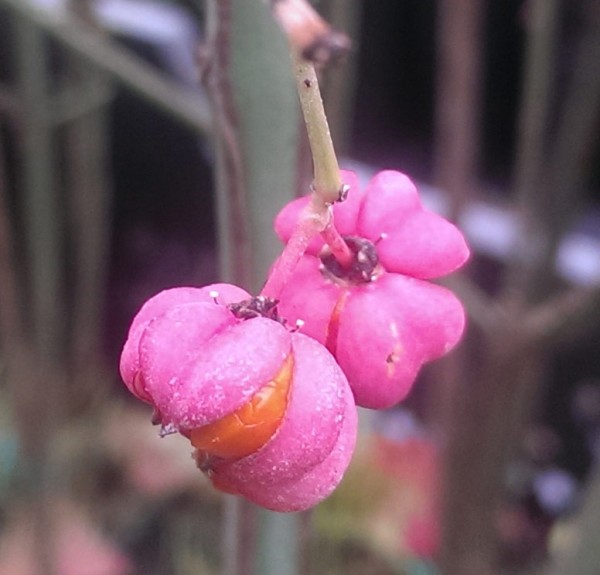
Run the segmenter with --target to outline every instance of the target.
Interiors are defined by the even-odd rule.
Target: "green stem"
[[[302,111],[306,124],[314,168],[313,192],[309,203],[300,215],[295,230],[272,269],[271,273],[261,292],[264,296],[278,298],[291,277],[298,263],[305,252],[312,237],[320,233],[333,254],[343,267],[349,267],[353,261],[354,255],[335,227],[331,206],[342,199],[346,190],[340,176],[339,168],[319,88],[319,85],[314,65],[294,55],[294,65],[297,87]]]
[[[354,259],[353,254],[335,227],[331,207],[335,203],[343,200],[347,190],[342,180],[319,87],[319,83],[314,65],[294,53],[294,64],[298,95],[307,130],[314,168],[313,191],[307,214],[310,221],[326,222],[319,231],[333,254],[343,267],[349,267]],[[306,235],[306,228],[298,233]]]
[[[298,93],[302,110],[306,125],[314,166],[314,180],[313,184],[315,200],[325,205],[330,205],[340,200],[343,184],[340,176],[338,164],[320,92],[318,80],[314,66],[309,62],[294,54],[294,66]]]

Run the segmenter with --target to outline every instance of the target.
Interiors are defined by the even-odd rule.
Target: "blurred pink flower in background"
[[[51,530],[48,539],[52,553],[53,568],[56,575],[126,575],[132,572],[132,565],[128,558],[112,544],[102,536],[82,510],[72,503],[65,500],[56,500],[50,504]],[[0,540],[0,575],[38,575],[36,556],[34,528],[39,519],[33,512],[23,512],[10,520]]]

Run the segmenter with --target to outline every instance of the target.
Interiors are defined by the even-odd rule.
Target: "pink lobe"
[[[426,211],[417,211],[404,220],[399,220],[395,229],[388,231],[384,237],[377,243],[377,250],[381,263],[388,271],[423,279],[439,277],[453,272],[465,263],[469,256],[469,250],[462,234],[454,225],[436,214]]]
[[[449,290],[423,281],[394,274],[385,274],[375,282],[355,289],[348,298],[340,319],[336,356],[342,368],[347,375],[358,405],[378,409],[390,407],[403,399],[411,388],[422,364],[448,352],[459,340],[464,328],[464,314],[461,304]]]
[[[215,292],[219,294],[218,299],[220,303],[226,304],[242,300],[251,297],[248,293],[234,285],[218,283],[201,288],[189,287],[181,287],[169,289],[160,292],[145,302],[133,319],[120,359],[120,372],[123,380],[132,393],[144,401],[151,403],[151,399],[135,379],[139,371],[139,342],[143,332],[150,322],[178,305],[195,302],[202,302],[213,303],[211,294]]]
[[[292,279],[283,290],[278,308],[280,314],[287,322],[288,326],[294,326],[299,319],[304,323],[301,332],[325,345],[327,333],[332,311],[341,291],[339,287],[324,279],[319,269],[320,262],[317,257],[307,255],[301,259]]]
[[[424,281],[395,274],[388,274],[383,277],[379,288],[383,297],[388,298],[395,310],[390,316],[395,321],[404,323],[414,342],[414,346],[420,361],[425,362],[438,358],[449,352],[458,342],[462,336],[465,325],[465,314],[461,303],[451,291],[441,286]]]
[[[358,219],[355,233],[372,241],[378,241],[381,236],[401,227],[404,221],[414,213],[423,209],[417,190],[412,181],[405,175],[397,171],[387,170],[378,173],[368,184]]]
[[[164,418],[163,423],[174,423],[179,428],[181,423],[171,409],[173,399],[185,395],[187,386],[185,379],[187,371],[191,369],[190,365],[202,351],[212,337],[237,321],[227,308],[214,303],[194,302],[185,304],[177,305],[156,318],[147,325],[140,338],[138,348],[139,360],[139,377],[143,380],[146,392],[154,405]]]
[[[336,356],[341,367],[347,375],[354,394],[357,405],[377,409],[387,408],[397,403],[405,397],[411,387],[421,365],[416,353],[416,342],[405,323],[396,319],[398,314],[397,303],[382,296],[377,284],[370,284],[353,290],[348,297],[340,318]]]
[[[348,386],[346,378],[332,356],[319,343],[301,334],[295,333],[291,335],[294,362],[293,375],[287,409],[281,425],[270,441],[257,452],[240,460],[220,465],[216,468],[216,473],[244,494],[270,489],[276,483],[299,480],[307,471],[324,461],[331,452],[338,439],[346,406],[346,396],[344,391]]]
[[[238,409],[277,374],[290,350],[290,334],[283,326],[271,320],[259,317],[244,321],[236,320],[227,308],[213,304],[188,304],[187,308],[198,305],[197,314],[182,306],[152,323],[144,335],[140,345],[142,371],[149,391],[157,407],[167,422],[173,422],[179,430],[189,430],[213,422]],[[199,306],[211,306],[217,310],[223,310],[232,319],[224,321],[217,329],[207,329],[206,314],[212,312]]]
[[[350,389],[346,386],[345,391],[346,400],[343,420],[338,438],[333,448],[327,457],[320,463],[308,471],[299,480],[276,483],[267,489],[246,487],[245,494],[251,501],[274,511],[285,512],[301,511],[314,506],[330,495],[339,484],[350,462],[355,447],[357,432],[357,412]]]
[[[142,397],[140,393],[134,386],[134,379],[139,370],[139,341],[144,330],[150,321],[163,314],[177,304],[196,301],[200,289],[189,287],[181,287],[162,291],[145,302],[134,318],[130,327],[128,337],[123,349],[120,360],[120,370],[121,376],[130,391],[145,401],[151,401],[148,395]]]

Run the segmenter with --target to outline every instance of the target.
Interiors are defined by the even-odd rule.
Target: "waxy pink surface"
[[[341,235],[355,235],[377,243],[377,249],[380,260],[387,271],[425,279],[440,277],[458,269],[469,258],[469,249],[460,230],[440,216],[425,209],[422,204],[415,186],[407,176],[397,171],[385,170],[373,177],[364,190],[359,189],[357,177],[353,172],[341,170],[342,180],[350,186],[347,201],[333,205],[334,223]],[[275,218],[275,230],[284,243],[290,239],[301,211],[309,200],[307,196],[288,203]],[[317,236],[309,246],[306,254],[317,255],[323,246],[323,240]]]
[[[233,303],[251,297],[246,291],[230,284],[217,283],[202,288],[188,287],[179,287],[165,290],[157,294],[145,302],[134,318],[130,327],[127,340],[122,351],[120,362],[120,371],[122,379],[133,394],[144,401],[152,403],[152,400],[143,387],[136,385],[136,376],[140,371],[139,358],[139,345],[143,332],[151,322],[176,306],[188,303],[214,303],[212,296],[215,293],[219,294],[217,300],[223,304]]]
[[[200,288],[177,288],[160,293],[143,306],[133,322],[121,357],[121,374],[132,393],[155,407],[163,426],[173,427],[185,435],[196,428],[218,420],[240,408],[280,372],[287,357],[292,359],[293,367],[286,410],[278,430],[257,452],[237,460],[208,462],[208,471],[256,503],[281,511],[305,509],[319,502],[337,486],[350,460],[356,436],[356,408],[346,377],[331,354],[318,342],[302,334],[292,333],[278,322],[262,317],[243,320],[236,318],[225,305],[249,298],[249,294],[236,287],[221,284]]]
[[[348,200],[333,207],[334,223],[342,235],[358,236],[369,240],[375,244],[380,266],[373,281],[357,285],[335,279],[321,272],[318,254],[323,245],[321,237],[312,242],[282,293],[279,308],[281,315],[292,324],[299,320],[304,322],[301,331],[326,345],[347,375],[358,405],[373,408],[388,408],[406,397],[423,363],[440,357],[452,349],[460,339],[465,325],[464,309],[458,299],[448,290],[423,280],[445,275],[459,268],[469,258],[469,250],[461,233],[454,225],[423,207],[414,184],[403,174],[389,170],[378,173],[362,192],[358,187],[355,174],[343,171],[343,178],[350,186]],[[275,228],[282,241],[289,239],[306,198],[302,198],[288,204],[276,218]]]
[[[287,512],[304,510],[314,506],[331,494],[341,481],[352,457],[356,442],[358,417],[351,391],[347,386],[345,394],[345,410],[339,434],[335,444],[325,459],[313,467],[307,469],[299,478],[283,481],[275,481],[266,489],[258,483],[247,482],[242,486],[241,490],[250,500],[271,510]]]
[[[345,376],[331,355],[317,341],[295,332],[292,336],[292,351],[294,360],[293,377],[288,407],[279,430],[261,450],[238,461],[217,466],[216,472],[238,488],[243,493],[255,493],[262,490],[269,491],[273,485],[298,481],[309,471],[327,459],[338,442],[343,428],[342,424],[350,407],[354,410],[354,403]],[[357,430],[348,423],[344,433],[355,436]]]

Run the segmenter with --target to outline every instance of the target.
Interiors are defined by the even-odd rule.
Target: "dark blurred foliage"
[[[433,148],[435,76],[435,2],[416,0],[383,0],[376,2],[364,2],[361,36],[356,42],[359,55],[358,89],[351,152],[360,158],[375,164],[398,168],[426,180],[431,179]],[[485,15],[483,56],[484,82],[483,89],[481,179],[495,189],[502,188],[509,192],[515,151],[517,121],[525,43],[525,25],[528,7],[522,0],[485,3]],[[578,2],[566,2],[562,7],[559,68],[554,72],[562,84],[569,76],[571,60],[581,26]],[[587,183],[595,198],[600,198],[600,145],[596,142],[596,149]],[[556,98],[560,99],[562,93],[557,91]]]
[[[432,157],[435,36],[434,1],[410,0],[406,2],[383,1],[379,2],[364,2],[361,36],[356,42],[359,55],[358,89],[351,152],[360,158],[373,163],[401,169],[418,177],[425,177],[430,174]]]

